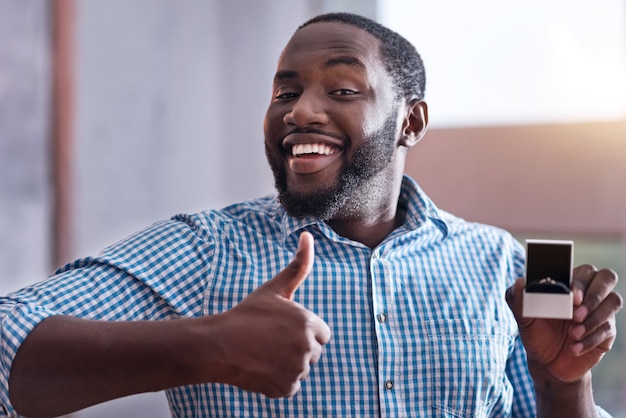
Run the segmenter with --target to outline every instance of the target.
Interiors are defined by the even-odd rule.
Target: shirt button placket
[[[387,312],[385,312],[386,298],[389,290],[385,286],[385,275],[384,270],[381,264],[381,251],[378,247],[371,254],[372,281],[379,285],[377,294],[379,301],[377,308],[378,313],[375,316],[376,320],[380,325],[377,330],[381,339],[385,339],[392,338],[388,333],[390,332],[389,325],[389,317]],[[394,388],[394,383],[392,379],[386,379],[382,376],[389,376],[393,369],[392,364],[393,362],[391,357],[393,353],[384,353],[380,350],[379,355],[379,377],[382,382],[382,391],[387,393],[386,397],[391,397],[386,402],[381,412],[383,417],[392,416],[397,416],[397,411],[392,411],[388,408],[394,409],[392,405],[395,403],[392,399],[396,396],[392,391]]]

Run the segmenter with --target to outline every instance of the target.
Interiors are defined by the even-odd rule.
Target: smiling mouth
[[[334,145],[321,142],[310,142],[302,144],[293,144],[291,147],[291,154],[287,159],[288,165],[292,172],[301,175],[308,175],[321,172],[335,163],[341,155],[342,151],[340,147]]]
[[[335,147],[333,147],[323,143],[309,143],[305,144],[297,144],[293,145],[291,152],[293,157],[299,157],[307,155],[326,155],[326,156],[334,154],[339,150]]]

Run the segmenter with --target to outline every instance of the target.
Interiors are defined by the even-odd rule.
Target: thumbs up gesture
[[[330,339],[330,328],[322,319],[292,300],[293,295],[311,271],[314,259],[314,243],[312,235],[304,231],[300,236],[298,249],[295,256],[288,266],[277,275],[250,294],[239,304],[230,310],[214,317],[221,317],[216,321],[217,335],[213,333],[212,344],[219,344],[220,368],[224,371],[219,381],[232,384],[246,390],[262,393],[270,397],[292,396],[299,390],[301,381],[308,376],[310,368],[321,356],[322,348]]]

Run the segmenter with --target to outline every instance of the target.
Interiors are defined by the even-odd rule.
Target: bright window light
[[[606,0],[594,2],[586,0],[526,0],[522,2],[505,2],[497,0],[378,0],[378,20],[407,37],[417,48],[425,62],[427,78],[426,100],[429,104],[432,126],[461,126],[556,123],[621,120],[626,118],[626,3],[622,0]]]

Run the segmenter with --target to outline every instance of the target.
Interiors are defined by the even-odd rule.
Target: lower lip
[[[290,156],[288,159],[288,165],[292,171],[298,174],[312,174],[320,171],[326,168],[339,158],[340,152],[335,154],[327,155],[307,155],[299,157]]]

